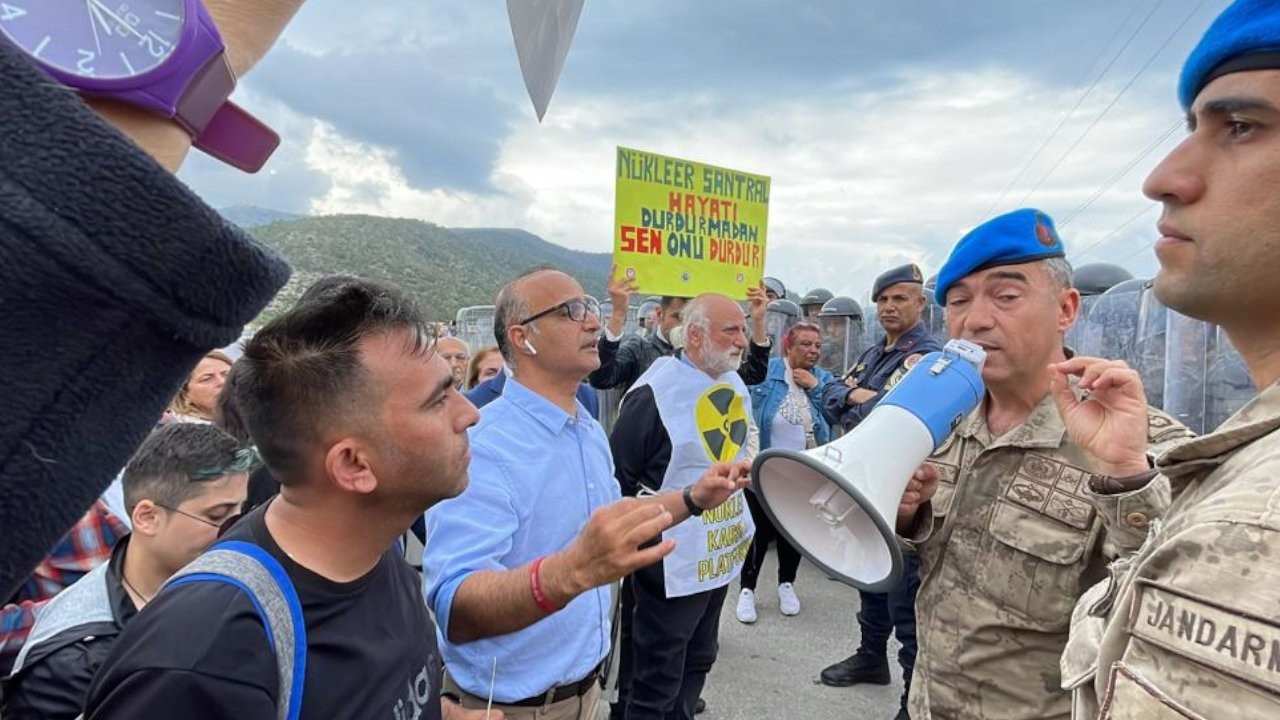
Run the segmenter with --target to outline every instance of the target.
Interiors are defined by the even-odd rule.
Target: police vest
[[[678,492],[696,483],[714,462],[740,460],[746,451],[751,411],[748,390],[737,373],[731,371],[715,379],[675,357],[659,358],[636,382],[632,390],[647,385],[652,389],[660,419],[671,441],[671,456],[659,492]],[[662,561],[667,598],[687,596],[725,586],[739,576],[754,534],[754,525],[741,489],[719,506],[667,529],[662,537],[676,540],[676,549]]]

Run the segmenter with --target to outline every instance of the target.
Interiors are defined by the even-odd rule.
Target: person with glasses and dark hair
[[[494,329],[511,373],[499,398],[486,406],[470,436],[473,449],[469,487],[459,496],[429,510],[423,572],[427,600],[441,626],[445,697],[455,697],[463,707],[485,709],[489,695],[507,719],[597,720],[602,669],[611,647],[612,584],[637,568],[656,562],[672,550],[670,541],[638,547],[690,513],[680,492],[643,499],[621,499],[606,433],[574,397],[581,379],[598,365],[597,343],[601,329],[599,306],[572,277],[553,269],[537,269],[517,277],[498,292]],[[694,491],[702,507],[715,507],[746,481],[742,471],[723,464],[704,472]]]
[[[224,520],[238,513],[245,498],[249,473],[256,463],[256,453],[219,429],[203,424],[174,424],[157,429],[142,444],[124,471],[122,484],[134,529],[117,543],[110,559],[54,598],[41,613],[17,659],[13,674],[5,687],[4,718],[72,719],[80,715],[88,686],[124,628],[154,596],[164,582],[213,543]]]
[[[781,342],[782,355],[771,359],[766,381],[750,388],[754,422],[760,433],[759,449],[780,448],[802,451],[826,444],[831,438],[831,428],[822,406],[822,388],[831,382],[838,382],[831,374],[817,365],[821,353],[822,339],[819,325],[801,321],[788,329]],[[800,612],[800,603],[794,588],[801,555],[775,527],[756,499],[753,491],[745,495],[757,530],[743,567],[736,616],[740,622],[750,624],[757,620],[755,591],[758,577],[771,543],[776,541],[778,556],[778,588],[779,610],[783,616],[794,616]]]
[[[478,408],[482,408],[502,395],[512,367],[510,357],[513,352],[509,340],[504,337],[506,327],[510,322],[510,314],[499,318],[496,313],[503,313],[505,309],[498,307],[495,313],[494,331],[497,348],[505,366],[500,372],[467,391],[465,396]],[[601,307],[594,298],[585,295],[548,310],[545,314],[558,313],[568,313],[569,317],[577,322],[582,322],[590,308],[594,308],[598,318]],[[592,417],[598,419],[599,415],[599,399],[593,389],[579,379],[579,383],[576,389],[576,398],[587,410]],[[540,266],[525,273],[521,277],[550,268]],[[504,312],[509,313],[514,308],[506,308]]]

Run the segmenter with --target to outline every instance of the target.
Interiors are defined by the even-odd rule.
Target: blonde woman
[[[480,384],[502,372],[504,367],[504,362],[496,345],[489,345],[481,348],[473,355],[469,363],[465,387],[469,391]]]
[[[183,386],[171,402],[165,417],[165,422],[184,422],[207,423],[212,422],[220,395],[233,362],[231,358],[221,351],[215,350],[208,353],[191,372]]]

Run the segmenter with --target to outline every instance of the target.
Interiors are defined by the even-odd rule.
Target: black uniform
[[[824,387],[822,393],[823,405],[829,416],[837,418],[846,431],[856,426],[874,409],[884,391],[909,357],[942,350],[942,346],[929,333],[922,323],[918,323],[912,329],[903,334],[891,348],[885,348],[883,344],[877,344],[863,352],[854,366],[846,375],[856,381],[856,387],[879,393],[876,397],[862,404],[850,406],[845,401],[851,389],[843,382],[833,382]]]
[[[858,617],[861,633],[861,643],[856,655],[823,671],[825,681],[832,674],[853,678],[853,667],[884,666],[883,674],[879,676],[888,682],[886,651],[888,638],[895,630],[902,647],[899,656],[905,685],[909,687],[916,653],[914,600],[919,583],[919,563],[917,555],[905,557],[904,580],[899,586],[887,593],[860,592],[861,608]],[[843,382],[833,382],[823,389],[823,404],[829,415],[837,417],[846,431],[853,429],[869,414],[884,394],[900,376],[907,358],[942,350],[941,346],[922,323],[917,323],[912,329],[902,335],[891,348],[879,343],[864,352],[850,372],[857,387],[873,391],[879,394],[865,403],[849,406],[846,399],[851,389]],[[831,684],[850,684],[845,681]]]

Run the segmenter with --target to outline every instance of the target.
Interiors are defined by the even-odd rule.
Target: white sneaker
[[[796,616],[800,611],[800,602],[791,583],[783,583],[778,586],[779,608],[783,616]]]
[[[750,624],[756,622],[757,616],[754,592],[749,589],[742,589],[737,603],[736,616],[739,621],[745,624]]]

